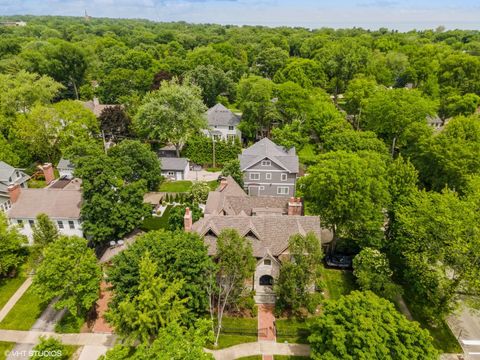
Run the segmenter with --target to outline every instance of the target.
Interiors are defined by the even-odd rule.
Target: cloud
[[[394,1],[382,0],[376,0],[378,1],[367,2],[362,3],[358,3],[357,6],[362,7],[366,7],[385,8],[390,8],[395,6],[398,5],[398,2]]]

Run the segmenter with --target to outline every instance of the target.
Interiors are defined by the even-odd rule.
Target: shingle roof
[[[236,229],[241,235],[246,237],[252,242],[253,252],[253,256],[260,258],[264,256],[269,252],[274,256],[280,255],[288,246],[288,241],[291,236],[297,234],[305,235],[312,231],[324,244],[332,241],[331,231],[321,229],[319,217],[315,216],[226,216],[207,216],[194,223],[192,229],[195,232],[204,237],[204,241],[208,247],[209,254],[214,255],[216,252],[216,238],[223,229]]]
[[[46,188],[42,189],[21,189],[20,195],[16,202],[12,204],[12,207],[8,214],[9,218],[34,218],[39,214],[44,213],[52,218],[59,218],[76,219],[80,218],[80,211],[82,200],[82,194],[80,190],[55,189]]]
[[[219,103],[207,110],[207,119],[208,125],[213,126],[217,125],[224,126],[235,126],[240,122],[240,118],[223,105]]]
[[[57,166],[57,169],[60,170],[74,170],[75,168],[75,166],[67,159],[61,158]]]
[[[174,170],[175,171],[184,171],[188,164],[188,160],[185,158],[162,157],[161,157],[160,156],[161,166],[162,171]]]
[[[299,173],[299,164],[294,147],[288,150],[276,144],[267,138],[264,138],[248,148],[243,150],[239,157],[241,170],[243,171],[264,159],[268,158],[291,173]]]
[[[15,170],[15,168],[6,163],[2,161],[0,161],[0,181],[4,182],[8,182],[10,180],[9,179]]]

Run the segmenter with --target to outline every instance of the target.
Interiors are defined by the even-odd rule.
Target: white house
[[[184,158],[168,157],[160,157],[159,159],[161,163],[161,175],[168,179],[173,180],[185,180],[189,172],[189,163],[188,159]]]
[[[20,232],[28,237],[30,244],[33,242],[33,226],[39,214],[46,214],[57,226],[61,234],[69,236],[74,235],[83,237],[80,214],[82,199],[82,194],[80,188],[81,184],[81,180],[77,179],[57,179],[59,180],[47,181],[49,184],[46,188],[38,189],[23,189],[17,184],[13,184],[8,187],[8,191],[11,203],[11,208],[6,212],[11,225],[16,225],[20,228]],[[47,164],[42,167],[44,171],[46,179],[52,179],[53,173],[53,168],[51,164]]]
[[[60,178],[61,177],[73,178],[73,173],[75,169],[74,165],[67,159],[62,158],[59,162],[57,166],[57,170],[59,171]]]
[[[206,115],[209,129],[204,131],[205,135],[212,137],[215,140],[233,140],[237,138],[241,139],[241,132],[238,128],[238,124],[240,123],[240,117],[232,112],[223,105],[219,103],[214,106],[208,110]]]

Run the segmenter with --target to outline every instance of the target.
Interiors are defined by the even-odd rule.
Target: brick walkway
[[[107,289],[107,284],[102,280],[101,287],[101,292],[100,297],[97,301],[96,308],[97,314],[97,318],[93,326],[93,333],[112,333],[113,331],[112,327],[108,324],[104,318],[104,315],[108,308],[108,304],[111,298],[111,293]]]
[[[258,304],[258,341],[276,341],[274,325],[275,318],[273,312],[276,305],[270,304]]]

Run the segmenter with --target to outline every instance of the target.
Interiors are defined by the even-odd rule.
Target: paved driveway
[[[185,180],[196,181],[210,181],[217,180],[218,178],[221,174],[221,172],[209,172],[204,170],[196,171],[192,170],[191,172],[190,170]]]
[[[464,306],[456,313],[448,318],[447,321],[453,333],[460,341],[460,343],[468,359],[476,360],[480,360],[480,311],[475,311]]]

